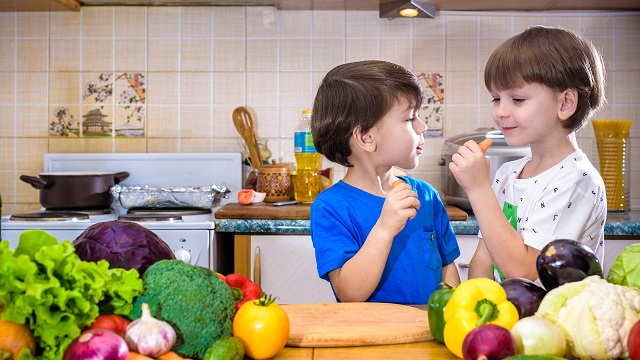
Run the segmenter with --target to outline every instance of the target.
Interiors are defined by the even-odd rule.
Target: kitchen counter
[[[360,346],[356,347],[323,348],[302,348],[286,347],[276,355],[273,359],[278,360],[325,360],[356,359],[377,360],[397,358],[398,359],[460,359],[447,349],[445,345],[434,341],[425,342],[391,345]]]
[[[257,219],[216,219],[216,232],[243,233],[255,234],[262,233],[267,233],[308,234],[310,230],[310,220]],[[640,237],[640,211],[631,211],[626,213],[618,213],[610,212],[607,217],[607,222],[605,225],[605,236]],[[466,221],[451,221],[452,227],[456,235],[476,235],[479,229],[478,224],[474,216],[470,215]]]

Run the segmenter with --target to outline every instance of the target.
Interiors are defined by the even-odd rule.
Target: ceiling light
[[[435,4],[420,0],[402,0],[400,1],[394,1],[380,4],[380,18],[387,18],[389,19],[406,17],[435,18],[436,9]]]

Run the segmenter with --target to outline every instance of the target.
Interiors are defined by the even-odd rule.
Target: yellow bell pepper
[[[455,290],[448,302],[444,312],[444,318],[446,322],[444,329],[444,341],[447,348],[457,356],[462,358],[462,345],[465,337],[473,329],[484,324],[495,324],[510,330],[519,319],[517,308],[507,300],[506,292],[500,284],[492,280],[484,278],[477,278],[462,282]]]

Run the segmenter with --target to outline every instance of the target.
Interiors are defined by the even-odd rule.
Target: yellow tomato
[[[249,357],[258,360],[272,358],[285,346],[289,336],[290,325],[288,317],[286,313],[275,301],[270,295],[263,295],[260,300],[249,301],[242,305],[235,315],[233,322],[233,336],[241,340],[245,349],[245,354]]]

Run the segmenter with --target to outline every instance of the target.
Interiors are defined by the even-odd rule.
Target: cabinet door
[[[318,277],[315,258],[315,254],[310,235],[258,235],[251,237],[251,275],[254,280],[258,277],[263,291],[278,297],[278,303],[283,304],[336,302],[329,282]],[[256,270],[256,254],[259,254],[258,258],[259,270]],[[258,271],[260,276],[255,276]]]
[[[454,262],[457,266],[461,281],[466,281],[468,278],[468,266],[472,257],[476,250],[479,239],[477,235],[456,235],[461,254]]]

